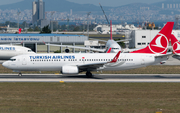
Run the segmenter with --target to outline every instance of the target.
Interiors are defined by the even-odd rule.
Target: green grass
[[[180,83],[0,83],[0,113],[154,113],[160,109],[162,109],[163,113],[180,113]],[[122,74],[179,74],[180,66],[165,66],[161,65],[159,66],[150,66],[137,69],[120,71],[107,71],[103,73]],[[7,69],[1,66],[0,67],[0,73],[12,73],[12,70]],[[58,73],[53,71],[51,72],[47,72],[43,71],[42,73]],[[25,73],[39,73],[37,72],[22,72]]]
[[[162,109],[163,113],[180,113],[180,107],[179,109],[180,103],[180,83],[0,83],[0,112],[3,113],[155,113],[158,109]]]

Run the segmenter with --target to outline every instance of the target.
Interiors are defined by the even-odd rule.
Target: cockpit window
[[[28,52],[32,52],[32,50],[28,50]]]
[[[118,49],[120,48],[118,48],[111,48],[115,50]]]
[[[16,59],[10,59],[10,61],[16,61]]]

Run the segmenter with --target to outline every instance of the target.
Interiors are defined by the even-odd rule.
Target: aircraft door
[[[27,61],[25,57],[23,57],[23,60],[22,65],[27,65]]]

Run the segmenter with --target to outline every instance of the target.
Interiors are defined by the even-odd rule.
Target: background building
[[[21,44],[21,42],[23,46],[30,48],[35,52],[49,52],[47,53],[53,52],[57,50],[61,50],[61,52],[65,52],[63,51],[67,48],[65,48],[57,46],[58,47],[53,46],[45,45],[45,43],[47,44],[51,44],[68,45],[79,45],[84,46],[84,42],[88,40],[88,37],[83,35],[77,35],[59,34],[0,34],[0,44]],[[79,50],[71,49],[70,52],[79,52]]]
[[[33,24],[40,26],[38,27],[43,28],[45,26],[49,25],[50,23],[50,21],[45,19],[45,2],[42,1],[44,0],[37,0],[39,1],[34,1],[32,5],[32,24],[35,25]]]
[[[129,48],[143,48],[147,46],[154,38],[158,33],[160,30],[133,30],[130,35],[130,39],[131,39],[129,42]],[[174,30],[171,32],[173,32],[176,38],[180,41],[180,30]]]

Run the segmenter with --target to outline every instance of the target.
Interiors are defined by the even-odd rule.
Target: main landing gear
[[[87,78],[92,78],[93,75],[92,74],[90,71],[87,71],[86,74]]]
[[[18,75],[20,78],[22,75],[21,71]]]

